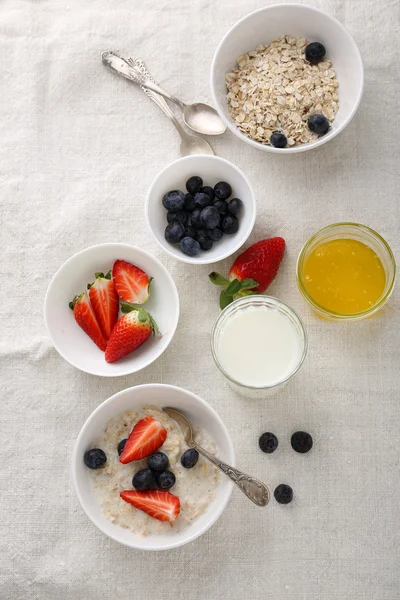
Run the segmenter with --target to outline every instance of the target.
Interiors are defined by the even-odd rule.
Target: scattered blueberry
[[[327,133],[330,127],[329,121],[324,115],[320,114],[312,114],[308,119],[308,126],[310,130],[319,135],[323,135]]]
[[[211,240],[216,242],[220,240],[222,238],[223,234],[222,230],[218,227],[211,229],[207,231],[208,236]]]
[[[274,132],[270,137],[270,144],[274,147],[278,148],[282,148],[286,147],[287,143],[287,139],[285,135],[282,133],[278,132]]]
[[[222,231],[226,234],[233,234],[237,232],[239,228],[239,223],[237,217],[233,215],[227,215],[222,219],[221,228],[222,226]]]
[[[196,238],[202,250],[206,251],[210,250],[213,246],[213,241],[207,236],[201,235],[197,235],[197,237]]]
[[[215,193],[213,188],[209,186],[204,186],[201,190],[201,192],[208,195],[211,199],[212,200],[214,200],[215,196]]]
[[[170,471],[163,471],[165,472],[157,473],[156,478],[157,483],[160,488],[166,490],[164,489],[169,489],[173,487],[174,486],[176,482],[176,478],[174,474]]]
[[[184,211],[172,212],[174,211],[168,211],[167,214],[167,220],[169,224],[170,224],[176,221],[180,222],[184,227],[187,223],[188,219],[188,214]]]
[[[208,206],[212,203],[211,199],[208,195],[201,192],[195,194],[194,198],[194,202],[196,207],[202,209]]]
[[[232,189],[230,185],[227,183],[222,181],[218,183],[214,186],[214,188],[215,196],[219,199],[224,200],[228,199],[231,195],[232,193]]]
[[[212,206],[206,206],[202,211],[200,217],[204,227],[208,229],[212,229],[218,226],[220,221],[220,215],[216,207]]]
[[[277,502],[281,504],[288,504],[292,501],[293,497],[293,492],[292,488],[288,485],[284,484],[281,484],[276,487],[274,492],[274,496]]]
[[[139,470],[133,477],[132,482],[133,487],[138,490],[147,490],[155,488],[157,484],[154,474],[149,468]]]
[[[313,441],[312,437],[309,433],[302,431],[298,431],[293,434],[291,438],[291,443],[292,447],[296,452],[301,453],[306,453],[310,451],[313,445]]]
[[[196,208],[192,213],[189,220],[189,224],[196,229],[199,229],[203,227],[203,225],[200,216],[201,213],[201,209]]]
[[[102,449],[95,448],[86,452],[84,456],[84,462],[87,467],[91,469],[97,469],[102,468],[105,464],[107,460],[106,455]]]
[[[270,432],[265,432],[260,436],[259,441],[259,446],[261,450],[265,453],[272,453],[277,449],[278,445],[278,440],[276,436],[272,433]]]
[[[187,450],[186,450],[181,457],[181,463],[183,467],[188,469],[193,468],[196,464],[198,460],[199,456],[198,452],[195,449],[191,448]]]
[[[312,42],[306,46],[305,53],[306,60],[313,64],[316,64],[322,61],[325,56],[326,52],[324,45],[318,42]]]
[[[197,255],[200,251],[201,250],[200,245],[197,241],[190,237],[185,237],[180,240],[179,245],[180,248],[182,252],[191,257],[193,257]]]
[[[243,202],[238,198],[234,198],[229,202],[228,207],[228,212],[236,216],[240,213],[243,207]]]
[[[120,456],[122,453],[124,449],[125,445],[127,441],[127,437],[126,439],[124,439],[119,442],[117,450],[118,450],[118,455]]]
[[[161,472],[166,470],[168,466],[169,461],[168,457],[165,453],[161,452],[157,452],[153,454],[148,458],[148,467],[153,471]]]
[[[221,214],[226,214],[228,211],[228,203],[225,201],[227,200],[218,200],[214,202],[214,207],[217,208],[218,212]]]
[[[163,196],[162,202],[165,209],[177,212],[184,209],[185,195],[182,191],[178,190],[170,191]]]
[[[195,238],[196,236],[196,230],[192,225],[188,225],[185,229],[184,232],[184,236],[182,237],[190,237]]]
[[[192,176],[187,180],[186,184],[186,188],[189,193],[194,195],[195,194],[201,190],[203,183],[203,179],[199,176]]]
[[[186,194],[185,196],[185,200],[184,207],[186,211],[191,212],[195,209],[194,196],[190,194]]]
[[[181,222],[175,221],[167,226],[165,230],[165,237],[166,241],[173,244],[179,242],[182,238],[184,234],[184,227]]]

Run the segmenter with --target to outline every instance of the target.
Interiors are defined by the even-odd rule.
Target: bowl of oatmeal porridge
[[[72,463],[73,479],[78,498],[85,512],[98,529],[114,540],[132,548],[147,550],[158,550],[169,549],[183,545],[195,539],[209,529],[221,515],[229,500],[233,483],[200,455],[189,467],[183,456],[187,457],[188,448],[178,424],[161,410],[164,406],[175,407],[189,417],[194,427],[195,438],[203,447],[231,464],[235,463],[232,441],[224,424],[212,407],[193,393],[178,387],[161,384],[147,384],[126,389],[116,394],[101,404],[90,416],[82,428],[75,445]],[[137,430],[143,431],[143,424],[150,424],[151,435],[146,437],[152,444],[161,431],[162,436],[153,448],[168,461],[167,471],[174,479],[164,489],[162,479],[148,490],[138,485],[141,474],[148,472],[158,478],[159,473],[149,470],[150,461],[148,452],[129,457],[122,463],[124,456],[132,450],[131,440]],[[143,502],[150,500],[151,511],[147,511],[147,505],[130,504],[129,499],[132,494]],[[154,512],[154,502],[161,503],[162,516]],[[144,447],[143,434],[140,443],[140,451]]]
[[[266,7],[249,14],[233,26],[224,37],[216,50],[211,67],[211,87],[214,105],[225,124],[241,140],[261,150],[277,153],[293,153],[315,148],[332,139],[346,127],[357,111],[363,93],[363,66],[361,56],[357,46],[350,34],[335,18],[313,7],[301,4],[281,4]]]

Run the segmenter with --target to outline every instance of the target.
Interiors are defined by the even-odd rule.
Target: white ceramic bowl
[[[76,254],[64,263],[56,273],[49,285],[44,302],[44,317],[47,330],[55,348],[63,358],[75,367],[90,374],[102,376],[120,376],[135,373],[155,361],[165,350],[173,338],[179,319],[179,298],[175,284],[170,274],[161,262],[143,250],[127,244],[110,243],[92,246]],[[111,269],[116,259],[123,259],[136,265],[152,277],[150,298],[143,306],[154,318],[162,335],[152,337],[133,353],[114,363],[109,364],[105,361],[104,354],[92,341],[76,323],[72,312],[68,305],[74,296],[84,291],[88,283],[94,281],[94,273],[100,271],[106,272]]]
[[[360,53],[356,44],[351,36],[341,23],[326,13],[307,5],[299,4],[277,4],[262,8],[246,16],[233,26],[224,37],[216,50],[211,67],[211,87],[213,102],[220,116],[229,129],[240,139],[256,148],[269,152],[286,154],[309,150],[317,147],[332,139],[348,125],[357,110],[363,93],[363,65]],[[239,56],[257,48],[261,44],[267,44],[281,35],[290,35],[294,37],[303,37],[311,41],[321,41],[327,49],[327,57],[332,61],[339,83],[339,98],[340,106],[329,132],[315,141],[302,145],[281,149],[268,146],[252,140],[240,131],[230,116],[226,99],[225,74],[233,69]]]
[[[98,529],[114,540],[130,547],[145,550],[160,550],[169,549],[183,545],[197,538],[213,525],[225,508],[229,500],[233,485],[231,481],[221,473],[215,499],[210,504],[206,512],[195,519],[192,524],[180,531],[168,534],[143,537],[110,521],[103,516],[101,509],[95,498],[91,487],[89,469],[84,465],[83,456],[111,418],[128,410],[137,410],[146,405],[153,405],[159,408],[166,406],[174,407],[185,413],[194,425],[205,429],[217,445],[219,457],[234,466],[235,461],[234,450],[230,436],[223,422],[211,406],[193,393],[174,386],[159,384],[148,384],[125,389],[106,400],[92,413],[82,428],[75,445],[72,461],[72,471],[75,488],[80,502],[87,515]]]
[[[253,229],[256,215],[256,206],[253,191],[247,178],[240,169],[228,161],[220,157],[205,155],[193,155],[176,160],[160,172],[151,185],[147,195],[145,210],[146,218],[148,225],[160,247],[170,255],[183,262],[195,264],[209,264],[219,261],[228,257],[238,250],[245,242]],[[190,257],[181,252],[178,246],[169,244],[165,239],[164,234],[167,225],[166,212],[162,204],[162,196],[170,190],[179,189],[186,192],[185,182],[193,175],[198,175],[202,177],[205,185],[213,186],[220,181],[227,181],[232,187],[232,197],[238,197],[245,203],[239,218],[240,224],[238,232],[232,235],[224,235],[220,241],[215,243],[212,249],[208,251],[202,251],[195,257]]]

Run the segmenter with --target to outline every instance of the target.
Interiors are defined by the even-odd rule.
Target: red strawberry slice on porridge
[[[107,343],[97,320],[87,292],[86,292],[74,297],[73,301],[68,304],[73,311],[74,317],[77,323],[83,330],[102,351],[106,350]]]
[[[145,491],[128,490],[120,492],[120,497],[126,502],[130,504],[154,518],[160,521],[167,521],[172,522],[177,518],[180,512],[180,499],[176,496],[167,491],[154,490],[150,491]]]
[[[93,284],[88,284],[90,301],[99,324],[105,339],[108,340],[117,321],[119,309],[119,300],[114,283],[111,279],[111,271],[105,275],[102,273],[95,273],[96,278]]]
[[[150,336],[158,333],[158,327],[151,315],[143,309],[138,309],[122,303],[121,307],[122,311],[126,313],[118,320],[113,329],[107,344],[105,358],[108,363],[114,362],[126,356],[135,350],[148,340]]]
[[[123,451],[120,456],[120,462],[124,464],[144,458],[154,453],[165,441],[167,437],[167,431],[162,424],[151,416],[147,416],[139,421],[134,427],[127,440]]]
[[[125,302],[133,304],[144,304],[148,299],[150,295],[150,286],[151,280],[145,272],[136,266],[124,260],[116,260],[112,270],[112,275],[116,290],[121,299]]]
[[[228,279],[214,272],[209,275],[210,281],[216,285],[227,286],[221,293],[220,300],[220,306],[223,309],[237,297],[246,296],[255,293],[263,293],[273,281],[278,271],[285,249],[285,242],[283,238],[279,237],[261,240],[250,247],[237,257],[230,269]]]

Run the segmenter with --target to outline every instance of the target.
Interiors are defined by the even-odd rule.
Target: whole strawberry
[[[122,312],[126,313],[116,323],[109,338],[105,354],[105,358],[108,363],[114,362],[131,353],[144,343],[152,335],[158,333],[158,329],[154,320],[148,312],[143,309],[137,309],[125,304],[121,305]]]
[[[274,279],[278,271],[285,249],[285,242],[283,238],[278,237],[262,240],[251,246],[236,258],[229,272],[229,280],[215,272],[209,275],[211,282],[216,285],[227,286],[221,293],[220,298],[220,305],[222,309],[232,302],[238,296],[245,296],[257,293],[263,293],[268,287]]]

